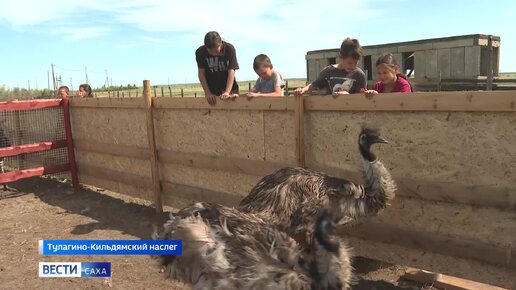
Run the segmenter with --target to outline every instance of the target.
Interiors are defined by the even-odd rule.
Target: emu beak
[[[352,221],[353,221],[353,219],[349,217],[346,216],[336,222],[336,225],[344,225]]]
[[[382,137],[378,136],[375,141],[375,143],[379,143],[388,144],[390,143],[385,139]]]

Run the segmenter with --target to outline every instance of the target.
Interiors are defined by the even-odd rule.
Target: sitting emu
[[[305,260],[297,243],[288,234],[266,224],[257,217],[240,212],[236,209],[209,203],[198,203],[181,211],[175,215],[171,214],[171,219],[165,223],[164,230],[159,233],[154,231],[153,239],[183,240],[183,255],[159,257],[162,265],[166,267],[167,276],[193,285],[193,290],[203,289],[210,290],[234,289],[307,290],[329,290],[346,289],[354,282],[348,249],[343,243],[332,235],[334,224],[329,210],[322,210],[315,223],[314,261],[310,263]]]
[[[247,213],[252,213],[272,224],[282,228],[286,231],[303,245],[309,247],[313,240],[313,228],[314,218],[323,206],[329,206],[337,224],[342,224],[363,217],[375,215],[385,208],[389,201],[395,197],[396,185],[388,171],[371,150],[372,145],[378,143],[388,143],[377,131],[369,128],[362,128],[358,140],[358,147],[363,160],[363,176],[365,184],[356,184],[344,179],[329,176],[321,172],[297,167],[286,167],[262,178],[239,204],[238,209]]]

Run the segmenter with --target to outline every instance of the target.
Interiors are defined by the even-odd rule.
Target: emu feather
[[[198,203],[180,211],[165,224],[163,231],[154,233],[153,239],[183,239],[183,254],[179,256],[162,256],[161,261],[169,277],[193,284],[193,289],[283,289],[297,289],[316,290],[345,289],[354,282],[350,260],[349,250],[344,243],[332,235],[333,219],[329,211],[323,211],[318,217],[314,230],[317,236],[314,243],[314,262],[307,262],[297,242],[286,233],[268,225],[258,217],[240,212],[236,209],[208,203]]]

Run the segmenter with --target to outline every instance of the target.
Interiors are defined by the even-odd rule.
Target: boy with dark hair
[[[235,78],[235,70],[239,69],[236,55],[236,51],[233,45],[227,42],[223,41],[217,31],[210,31],[205,36],[204,41],[204,45],[200,46],[195,52],[198,69],[198,76],[207,100],[210,105],[215,105],[217,97],[225,99],[238,97],[239,88]]]
[[[348,37],[342,42],[339,54],[339,62],[334,65],[329,65],[322,70],[316,80],[304,88],[297,88],[294,93],[298,96],[316,89],[320,89],[324,91],[324,94],[331,94],[335,97],[339,96],[339,95],[359,93],[365,88],[365,73],[358,66],[358,62],[362,54],[362,49],[357,39],[352,39]]]

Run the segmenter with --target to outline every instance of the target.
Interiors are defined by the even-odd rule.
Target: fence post
[[[162,86],[161,89],[162,97],[164,97],[164,89]]]
[[[72,183],[73,188],[76,190],[80,188],[78,177],[77,167],[75,157],[74,146],[71,125],[71,120],[69,106],[69,98],[63,98],[62,101],[64,118],[64,122],[65,132],[67,144],[67,150],[70,168]]]
[[[492,43],[493,39],[492,35],[488,35],[488,53],[487,72],[487,79],[486,90],[490,91],[493,87],[493,77],[494,73],[493,66],[493,45]]]
[[[172,91],[170,86],[168,86],[169,91],[170,95],[170,97],[174,96],[172,95]]]
[[[163,206],[162,193],[160,181],[158,159],[156,145],[154,126],[153,111],[153,99],[151,96],[151,88],[149,80],[143,80],[143,86],[144,88],[143,93],[146,106],[147,124],[147,133],[150,153],[151,171],[153,184],[154,200],[157,214],[163,213]]]
[[[302,95],[295,95],[295,107],[294,111],[295,119],[295,127],[296,149],[296,156],[297,166],[305,168],[305,157],[304,134],[304,99]]]
[[[182,87],[181,90],[181,97],[184,97],[184,91]]]

